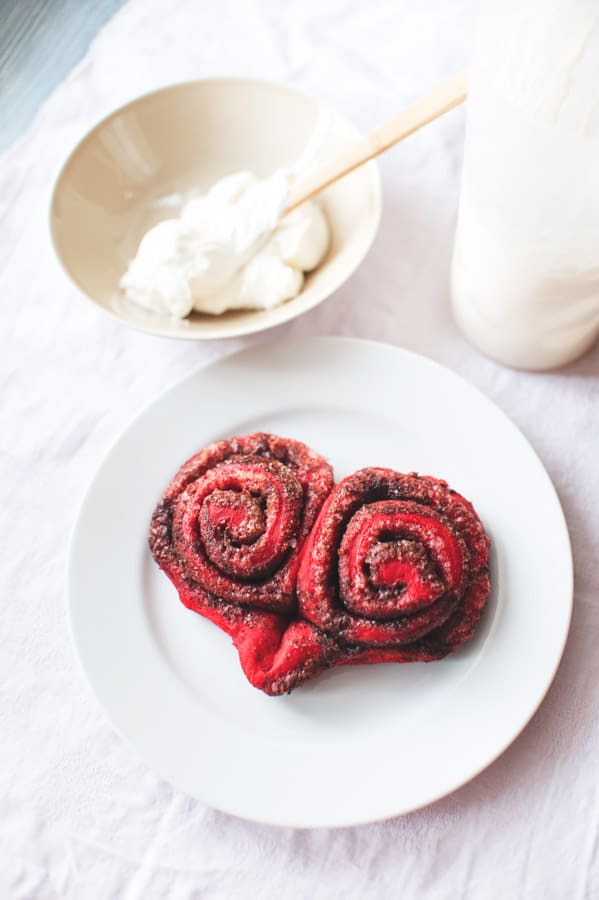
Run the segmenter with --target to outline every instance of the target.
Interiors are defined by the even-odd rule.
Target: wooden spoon
[[[433,91],[416,101],[404,110],[371,132],[357,143],[303,176],[291,186],[286,212],[289,212],[333,183],[369,160],[381,154],[408,136],[463,102],[467,95],[467,77],[465,72],[461,72],[438,86]]]

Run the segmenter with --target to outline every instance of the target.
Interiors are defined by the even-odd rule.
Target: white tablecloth
[[[343,830],[296,831],[255,825],[214,811],[170,788],[117,736],[94,701],[75,660],[67,627],[64,592],[67,538],[84,489],[110,443],[129,419],[161,389],[198,365],[249,341],[201,345],[159,340],[125,329],[81,300],[54,262],[47,235],[47,195],[58,164],[89,126],[119,103],[164,82],[217,74],[239,74],[289,80],[339,107],[366,129],[464,63],[474,0],[379,0],[373,4],[349,0],[246,0],[131,0],[100,34],[84,60],[51,97],[26,135],[1,159],[0,180],[1,451],[2,581],[0,673],[0,895],[21,900],[120,898],[381,898],[531,898],[580,900],[599,896],[599,581],[597,424],[599,416],[599,348],[560,373],[536,375],[508,371],[481,357],[457,334],[448,307],[447,280],[463,139],[463,111],[456,111],[382,159],[385,209],[378,239],[358,273],[325,305],[270,335],[345,334],[384,339],[431,356],[460,372],[493,397],[527,434],[547,466],[563,501],[573,540],[577,580],[573,626],[564,659],[548,698],[528,728],[503,757],[467,786],[429,808],[386,823]]]

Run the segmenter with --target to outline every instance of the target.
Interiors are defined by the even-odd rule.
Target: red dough
[[[152,518],[149,541],[154,559],[174,583],[185,606],[207,618],[232,637],[248,681],[270,695],[283,694],[335,664],[423,661],[441,658],[471,638],[489,595],[488,540],[472,505],[440,480],[378,468],[361,469],[333,488],[332,470],[325,460],[304,444],[264,432],[212,443],[185,463],[170,483]]]
[[[295,588],[300,550],[333,483],[332,469],[323,458],[302,443],[263,433],[213,443],[187,461],[171,481],[152,518],[148,543],[155,559],[174,584],[184,605],[214,622],[233,638],[243,668],[250,682],[270,694],[284,693],[331,664],[337,647],[329,637],[306,621],[289,618],[296,613]]]
[[[354,473],[335,487],[326,501],[302,553],[297,588],[300,615],[336,638],[342,649],[337,663],[430,660],[442,657],[471,637],[490,593],[488,566],[488,539],[472,505],[442,481],[425,476],[405,475],[389,469],[367,468]]]

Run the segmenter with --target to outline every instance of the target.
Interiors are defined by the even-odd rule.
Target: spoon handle
[[[306,174],[291,186],[286,211],[290,211],[315,195],[331,184],[371,159],[381,154],[408,136],[463,102],[467,95],[467,77],[465,71],[457,74],[436,87],[433,91],[422,97],[392,118],[376,128],[358,142]]]

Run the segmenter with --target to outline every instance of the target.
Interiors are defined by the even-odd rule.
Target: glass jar
[[[452,303],[456,321],[467,338],[483,352],[505,364],[524,369],[546,369],[561,366],[582,354],[599,335],[599,0],[496,0],[483,12],[470,76],[464,165],[452,270]]]

